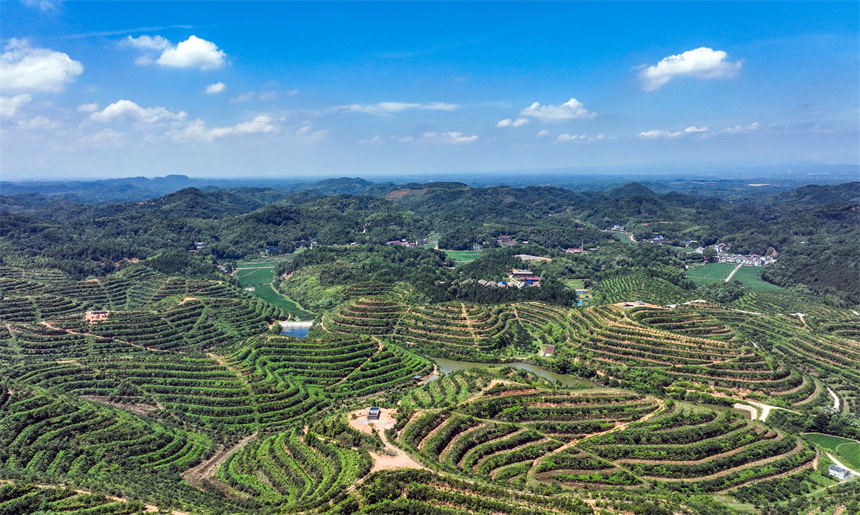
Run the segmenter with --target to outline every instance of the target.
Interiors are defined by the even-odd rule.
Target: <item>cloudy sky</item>
[[[84,2],[4,1],[0,47],[0,171],[3,179],[150,176],[178,173],[199,177],[350,176],[503,171],[600,166],[734,166],[803,163],[858,164],[860,56],[860,2],[499,3]]]

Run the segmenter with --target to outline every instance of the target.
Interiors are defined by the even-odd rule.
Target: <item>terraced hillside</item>
[[[809,469],[816,454],[800,439],[746,420],[737,410],[717,411],[684,403],[663,402],[656,399],[619,390],[599,389],[558,390],[545,384],[522,382],[510,371],[507,378],[494,380],[480,391],[453,404],[447,396],[442,408],[426,407],[407,412],[409,420],[397,436],[397,442],[430,467],[464,477],[476,477],[486,481],[518,485],[541,483],[576,489],[588,485],[636,488],[655,482],[668,489],[684,491],[726,491],[776,475],[787,476]],[[480,378],[460,373],[449,384],[474,383]]]
[[[672,304],[673,308],[625,307],[606,305],[573,309],[532,302],[487,307],[463,303],[428,306],[410,306],[387,297],[365,297],[355,300],[322,319],[323,330],[342,335],[368,334],[391,339],[406,348],[426,355],[473,361],[490,361],[504,355],[530,359],[548,344],[556,347],[555,357],[543,360],[549,367],[561,360],[575,360],[602,378],[654,393],[666,392],[677,398],[695,397],[705,390],[708,395],[756,400],[807,411],[833,404],[828,387],[839,395],[842,410],[856,411],[858,393],[853,385],[860,383],[851,363],[856,362],[859,343],[854,337],[860,317],[846,310],[829,310],[812,304],[813,315],[751,312],[701,301]],[[516,345],[518,326],[526,329],[526,345]],[[822,318],[827,315],[839,316],[836,320]]]
[[[68,281],[60,271],[0,268],[0,479],[15,481],[0,487],[0,507],[38,507],[45,512],[132,513],[146,503],[182,511],[246,513],[314,512],[319,513],[452,513],[456,505],[471,513],[660,513],[659,502],[679,513],[722,513],[730,497],[752,511],[766,485],[802,485],[810,501],[837,488],[815,468],[826,459],[820,450],[767,421],[751,420],[728,406],[742,401],[764,417],[765,407],[806,421],[853,416],[859,403],[860,317],[851,311],[787,301],[784,294],[748,294],[731,305],[691,302],[685,291],[664,287],[644,300],[667,307],[647,307],[632,302],[637,293],[618,278],[616,304],[569,308],[534,301],[489,305],[461,302],[415,304],[403,288],[368,282],[345,287],[347,301],[319,317],[308,339],[277,336],[269,326],[286,314],[229,284],[167,276],[138,265],[96,281]],[[485,362],[527,360],[561,372],[577,371],[604,386],[566,388],[528,372],[497,366],[439,375],[433,357]],[[372,403],[397,416],[364,429],[347,415]],[[112,493],[121,500],[44,487],[64,483],[92,492]],[[851,505],[850,492],[833,506]],[[797,497],[772,496],[779,503]]]

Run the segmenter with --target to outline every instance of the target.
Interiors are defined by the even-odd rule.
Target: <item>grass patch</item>
[[[288,312],[295,318],[302,320],[310,320],[314,318],[314,314],[302,309],[300,305],[291,299],[277,292],[272,285],[274,278],[274,269],[277,264],[285,258],[279,259],[269,259],[249,260],[238,262],[235,275],[242,287],[253,286],[252,294],[264,301]],[[293,259],[289,255],[286,260]]]
[[[724,281],[736,266],[735,264],[727,263],[711,263],[706,265],[688,270],[686,274],[687,279],[691,280],[698,286],[713,282]],[[737,277],[737,275],[733,279]]]
[[[739,280],[745,287],[756,290],[763,291],[781,292],[788,291],[783,288],[777,286],[766,282],[761,279],[762,267],[742,266],[732,278],[732,280]]]
[[[236,274],[241,286],[253,286],[267,284],[272,282],[274,274],[274,268],[255,268],[257,269],[237,270]]]
[[[456,264],[467,263],[473,261],[479,257],[482,251],[444,251],[448,257],[454,260]]]
[[[562,280],[563,284],[568,287],[574,289],[585,289],[584,283],[582,279],[566,279]]]
[[[829,451],[837,457],[843,464],[856,471],[860,468],[860,442],[844,438],[829,435],[810,433],[812,434],[804,434],[803,438]]]
[[[622,243],[629,244],[635,244],[636,242],[631,240],[630,235],[626,233],[614,231],[609,231],[616,239]]]
[[[294,318],[302,320],[310,320],[314,318],[314,314],[304,310],[294,301],[275,291],[270,284],[256,285],[252,294],[261,299],[292,314]]]

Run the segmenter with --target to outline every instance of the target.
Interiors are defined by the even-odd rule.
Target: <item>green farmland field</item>
[[[268,265],[267,267],[251,269],[241,269],[236,271],[236,276],[239,280],[241,286],[249,286],[261,284],[271,283],[274,273],[274,269],[273,265]]]
[[[274,276],[274,268],[278,261],[273,260],[239,262],[236,274],[241,286],[245,287],[254,286],[253,295],[273,305],[289,312],[297,319],[308,320],[313,318],[314,314],[304,310],[294,301],[274,290],[272,283]]]
[[[844,438],[816,433],[803,434],[803,438],[831,452],[845,465],[856,471],[860,469],[860,442]]]
[[[711,263],[701,267],[695,268],[687,271],[687,279],[691,280],[698,286],[712,282],[724,281],[735,267],[736,265],[729,263]]]
[[[273,305],[283,309],[289,312],[295,317],[301,320],[309,320],[314,318],[313,314],[302,309],[297,303],[275,291],[270,284],[263,284],[261,285],[256,285],[255,290],[251,293],[259,298]]]
[[[450,257],[458,264],[467,263],[473,261],[479,257],[482,251],[444,251]]]
[[[737,265],[730,263],[711,263],[687,271],[686,278],[691,280],[698,286],[712,282],[723,281],[728,277]],[[736,273],[732,276],[732,280],[740,281],[746,287],[752,289],[761,291],[776,292],[786,291],[785,289],[766,282],[761,279],[761,267],[749,266],[741,266]]]
[[[786,291],[785,289],[775,285],[766,282],[761,279],[761,275],[762,267],[742,266],[731,279],[734,280],[739,280],[745,287],[761,291],[768,291],[781,292]]]

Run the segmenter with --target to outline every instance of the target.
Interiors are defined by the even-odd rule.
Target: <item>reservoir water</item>
[[[559,374],[545,368],[530,364],[518,362],[510,363],[485,363],[460,361],[434,357],[435,358],[428,358],[437,363],[440,372],[447,374],[459,370],[471,368],[478,368],[501,367],[508,366],[522,370],[526,370],[551,381],[555,382],[557,381],[564,386],[598,386],[594,382],[564,374]]]
[[[309,334],[310,327],[295,327],[283,329],[279,335],[300,338],[304,338]]]

